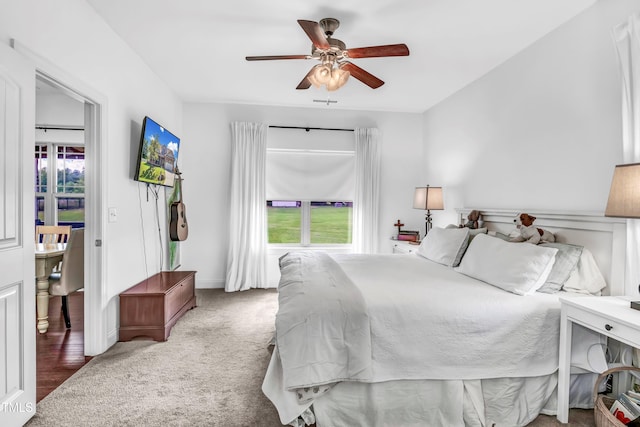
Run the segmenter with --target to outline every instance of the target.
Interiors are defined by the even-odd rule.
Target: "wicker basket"
[[[598,388],[601,383],[609,374],[624,371],[640,371],[640,368],[632,366],[621,366],[619,367],[612,368],[601,373],[596,381],[593,394],[594,398],[594,418],[596,427],[625,427],[625,425],[616,418],[610,411],[611,407],[616,400],[598,393]]]

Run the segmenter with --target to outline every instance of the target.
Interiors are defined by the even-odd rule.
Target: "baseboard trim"
[[[107,348],[109,348],[117,343],[119,339],[118,330],[119,329],[114,329],[110,331],[109,331],[107,335]]]
[[[198,279],[197,275],[196,277],[196,281],[195,285],[196,289],[217,289],[224,288],[225,286],[225,280],[204,280]]]

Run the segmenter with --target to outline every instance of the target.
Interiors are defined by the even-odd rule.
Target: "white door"
[[[35,117],[35,68],[24,58],[9,47],[0,42],[0,425],[10,427],[23,425],[34,415],[36,406],[35,293],[34,228],[34,193],[33,156]]]

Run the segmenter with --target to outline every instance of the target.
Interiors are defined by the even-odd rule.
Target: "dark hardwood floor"
[[[66,329],[61,309],[61,296],[51,297],[49,305],[49,328],[45,334],[41,334],[35,329],[36,339],[37,391],[37,403],[56,388],[92,358],[84,356],[84,292],[75,292],[68,297],[68,305],[71,324],[71,329]]]

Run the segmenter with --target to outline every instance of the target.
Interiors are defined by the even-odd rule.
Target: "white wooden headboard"
[[[565,211],[543,211],[527,210],[523,211],[496,209],[463,208],[455,210],[460,214],[460,224],[466,223],[468,213],[472,210],[477,210],[481,212],[482,226],[494,231],[498,231],[507,234],[515,229],[514,220],[519,213],[524,212],[536,217],[535,226],[547,229],[555,234],[558,242],[580,245],[590,250],[607,283],[607,287],[603,293],[609,295],[625,295],[625,263],[626,241],[626,220],[622,218],[614,218],[606,217],[602,214]]]

